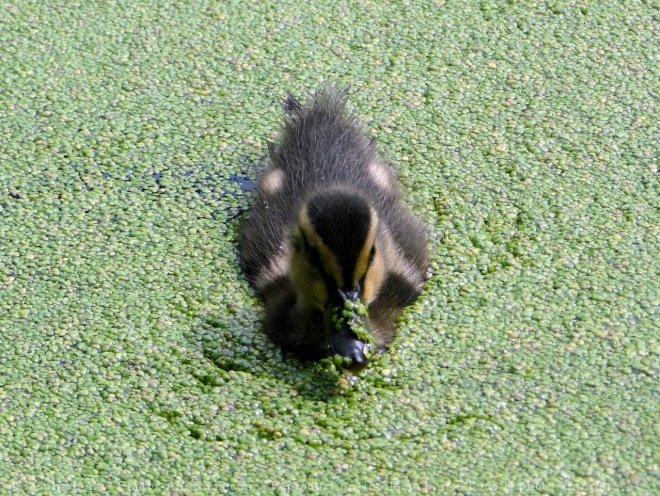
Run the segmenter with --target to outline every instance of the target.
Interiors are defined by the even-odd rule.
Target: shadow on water
[[[302,398],[314,401],[325,401],[341,393],[339,386],[339,380],[343,373],[328,365],[312,361],[302,361],[292,354],[284,353],[263,334],[259,328],[259,324],[254,322],[254,309],[229,309],[228,315],[217,318],[205,318],[194,332],[192,337],[197,348],[202,350],[204,356],[220,370],[226,372],[236,371],[251,375],[256,379],[273,380],[285,383],[287,387],[295,389]]]
[[[205,317],[196,329],[191,330],[189,340],[218,370],[220,375],[226,376],[222,372],[237,372],[249,374],[256,378],[273,379],[286,383],[288,387],[296,390],[301,397],[312,400],[323,401],[339,393],[338,382],[341,374],[331,367],[323,366],[315,362],[303,362],[291,355],[285,354],[261,332],[258,317],[259,310],[252,307],[234,306],[230,305],[217,315]],[[236,200],[223,202],[231,206],[215,217],[231,223],[249,209],[252,193],[257,188],[255,179],[264,161],[249,161],[246,157],[238,160],[234,170],[227,179],[218,170],[186,170],[175,178],[196,192],[199,199],[215,203],[222,198]],[[154,173],[153,180],[157,182],[161,179],[160,173]]]
[[[184,385],[185,399],[179,395],[159,396],[149,405],[154,414],[167,420],[172,429],[198,440],[207,442],[228,441],[240,442],[250,436],[278,442],[282,429],[297,433],[299,422],[298,417],[286,413],[292,409],[306,411],[320,402],[328,404],[343,401],[341,397],[353,394],[340,384],[342,374],[328,363],[302,362],[293,356],[285,355],[261,333],[255,321],[254,308],[239,308],[228,308],[221,318],[204,318],[187,336],[187,353],[180,353],[183,370],[187,370],[189,374],[179,374]],[[196,408],[199,403],[190,399],[207,395],[212,396],[203,402],[212,401],[216,407],[201,416]],[[284,405],[286,412],[280,410]]]

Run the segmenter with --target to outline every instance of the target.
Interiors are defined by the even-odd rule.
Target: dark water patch
[[[248,192],[256,190],[256,183],[251,180],[241,176],[235,175],[237,174],[232,174],[229,179],[231,182],[240,184],[242,192]]]

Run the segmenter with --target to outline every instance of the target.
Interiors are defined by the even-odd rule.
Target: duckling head
[[[334,188],[317,191],[304,201],[299,211],[297,224],[293,236],[291,274],[298,297],[298,305],[323,312],[326,338],[331,351],[344,358],[344,364],[351,372],[357,372],[367,364],[373,344],[366,307],[375,298],[384,278],[384,263],[377,245],[378,216],[368,200],[359,193],[351,190]],[[351,315],[351,309],[360,309],[360,313]],[[356,333],[356,327],[366,332]]]

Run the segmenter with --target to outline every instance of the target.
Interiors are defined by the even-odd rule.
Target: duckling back
[[[344,111],[347,99],[347,91],[338,91],[336,87],[317,89],[307,106],[302,106],[291,94],[283,101],[282,106],[286,113],[285,124],[281,133],[281,143],[270,148],[270,156],[274,165],[282,168],[295,194],[300,195],[320,187],[338,184],[352,185],[359,189],[367,189],[372,186],[365,176],[366,168],[377,159],[376,152],[372,142],[363,134],[361,124],[354,114],[348,114]]]

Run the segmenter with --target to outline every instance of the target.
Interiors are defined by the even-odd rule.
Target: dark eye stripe
[[[369,254],[367,265],[367,267],[371,266],[372,263],[374,259],[376,252],[375,244],[374,246],[373,244]]]
[[[309,249],[309,258],[310,262],[312,265],[320,270],[323,270],[319,252],[315,247],[310,246]]]
[[[305,234],[301,232],[302,243],[304,248],[308,255],[308,259],[311,265],[316,268],[322,272],[324,272],[323,266],[321,260],[320,254],[317,248],[311,245],[308,240]],[[296,245],[296,249],[298,248]]]

